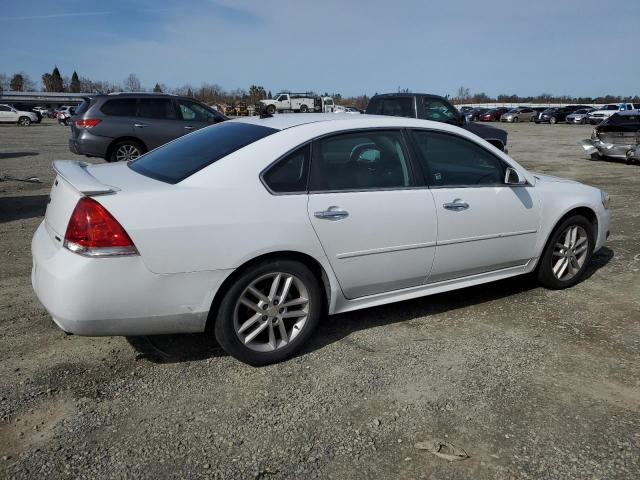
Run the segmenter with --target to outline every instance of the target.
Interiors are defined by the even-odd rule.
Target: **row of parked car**
[[[596,108],[584,105],[571,105],[559,107],[533,107],[521,106],[513,108],[503,107],[486,108],[480,107],[461,107],[460,110],[469,121],[498,122],[509,122],[513,123],[522,122],[548,123],[553,124],[564,122],[570,124],[589,124],[596,125],[617,112],[639,110],[640,104],[624,103],[615,103]]]

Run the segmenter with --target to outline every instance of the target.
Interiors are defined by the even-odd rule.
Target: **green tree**
[[[153,89],[153,92],[156,93],[162,93],[162,90],[159,84],[160,83],[156,83]]]
[[[23,75],[19,73],[15,73],[10,82],[10,89],[14,91],[22,91],[24,90],[25,82]]]
[[[76,71],[74,70],[69,86],[69,91],[75,93],[79,93],[81,90],[81,83],[78,75]]]
[[[55,66],[51,74],[51,90],[47,91],[56,92],[64,92],[64,85],[62,77],[59,70],[57,66]]]

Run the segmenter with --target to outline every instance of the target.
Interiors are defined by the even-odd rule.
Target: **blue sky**
[[[70,75],[75,68],[81,76],[121,83],[130,72],[135,72],[148,89],[158,82],[173,86],[217,83],[228,89],[258,84],[274,92],[282,89],[339,92],[345,95],[394,91],[399,87],[440,94],[453,94],[462,85],[476,92],[530,95],[546,93],[586,96],[640,94],[640,64],[637,47],[640,23],[640,0],[441,0],[352,1],[344,0],[192,0],[188,1],[116,0],[93,2],[75,0],[0,0],[0,27],[5,40],[0,48],[0,72],[8,74],[23,70],[36,80],[56,64],[64,75]]]

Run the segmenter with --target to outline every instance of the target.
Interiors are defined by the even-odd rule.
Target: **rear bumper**
[[[199,332],[204,331],[209,310],[215,293],[231,270],[223,270],[161,275],[150,272],[144,264],[140,256],[101,258],[89,258],[70,252],[51,236],[43,222],[38,228],[32,240],[33,265],[32,270],[32,285],[37,297],[53,318],[54,322],[65,332],[81,335],[95,336],[116,335],[142,335]]]
[[[88,131],[83,131],[79,133],[78,138],[69,138],[69,149],[73,154],[105,158],[109,146],[112,140],[111,138],[93,135]]]

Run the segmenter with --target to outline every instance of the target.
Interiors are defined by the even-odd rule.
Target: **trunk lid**
[[[62,246],[62,242],[71,216],[76,205],[81,197],[86,196],[95,197],[115,195],[122,190],[130,191],[151,186],[156,187],[165,185],[162,183],[139,174],[130,169],[126,163],[93,165],[85,162],[72,160],[58,160],[53,162],[53,167],[57,174],[52,187],[45,215],[45,226],[48,232],[58,246]]]

